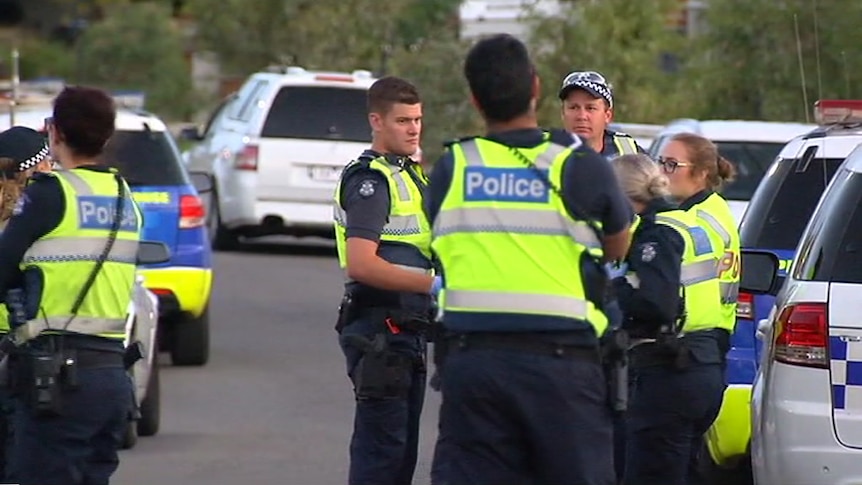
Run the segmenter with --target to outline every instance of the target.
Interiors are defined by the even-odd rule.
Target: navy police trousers
[[[405,370],[405,375],[399,376],[408,387],[403,396],[396,398],[369,398],[356,394],[356,403],[353,434],[350,445],[349,485],[411,485],[418,457],[418,450],[420,417],[424,402],[427,371],[425,364],[427,349],[425,337],[403,331],[398,334],[387,334],[389,349],[405,357],[416,364]],[[381,332],[382,322],[373,322],[367,319],[360,319],[346,326],[340,337],[340,344],[346,359],[348,375],[356,387],[357,370],[365,352],[350,343],[350,336],[356,335],[370,338]]]
[[[611,414],[607,399],[607,386],[603,370],[598,361],[569,359],[514,350],[470,348],[448,354],[442,370],[442,400],[438,435],[432,471],[432,484],[437,485],[614,485],[612,426]]]
[[[625,485],[691,485],[695,484],[697,460],[702,447],[703,436],[717,416],[721,406],[725,385],[723,366],[719,364],[695,364],[683,370],[662,366],[633,369],[629,407],[626,417],[626,452],[624,480]]]
[[[23,485],[108,485],[110,477],[119,466],[118,451],[121,447],[129,421],[133,394],[130,376],[121,366],[98,368],[78,368],[78,389],[63,392],[63,410],[60,416],[36,417],[20,398],[16,398],[11,426],[13,435],[8,454],[8,481]]]

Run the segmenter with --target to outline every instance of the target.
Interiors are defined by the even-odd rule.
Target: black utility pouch
[[[405,399],[411,386],[412,372],[415,362],[407,356],[397,352],[391,351],[385,343],[386,336],[382,334],[377,334],[371,344],[371,348],[366,349],[353,372],[353,378],[356,396],[357,400],[376,399]]]
[[[334,328],[338,334],[341,334],[344,328],[354,320],[356,319],[356,310],[352,295],[346,292],[341,301],[338,312],[338,317]]]
[[[40,417],[58,416],[62,414],[61,369],[63,362],[63,355],[55,353],[36,350],[30,350],[22,356],[20,370],[21,383],[25,388],[25,397],[28,407],[35,416]]]

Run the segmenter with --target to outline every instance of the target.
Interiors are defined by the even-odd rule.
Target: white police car
[[[847,156],[823,194],[799,241],[794,260],[780,289],[772,289],[780,262],[772,251],[743,250],[742,289],[758,293],[777,293],[776,302],[768,318],[761,322],[760,329],[764,346],[752,396],[752,460],[755,483],[767,485],[818,485],[862,483],[862,320],[862,160],[862,101],[821,101],[819,115],[843,122],[831,131],[824,131],[820,137],[793,140],[785,150],[818,150],[818,157]]]

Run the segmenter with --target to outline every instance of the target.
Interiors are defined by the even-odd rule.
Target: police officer
[[[700,449],[700,438],[717,416],[725,389],[722,364],[724,356],[721,346],[727,337],[727,331],[721,328],[719,290],[710,240],[704,229],[698,226],[694,215],[680,210],[667,200],[669,182],[658,166],[643,154],[621,156],[611,163],[638,216],[630,252],[620,269],[611,269],[614,285],[624,316],[623,326],[635,344],[630,353],[630,401],[626,416],[626,454],[624,480],[625,485],[686,485],[691,483],[688,468],[691,455]]]
[[[600,73],[593,71],[575,71],[565,76],[558,94],[561,104],[561,116],[564,127],[569,131],[584,138],[589,146],[609,160],[621,155],[645,152],[630,135],[620,132],[615,132],[607,128],[613,119],[614,105],[612,86]]]
[[[614,483],[611,411],[597,344],[608,323],[601,309],[605,279],[599,258],[623,258],[629,242],[628,228],[632,213],[607,162],[577,138],[564,131],[546,133],[538,128],[535,110],[540,86],[524,43],[505,33],[480,40],[470,51],[463,66],[474,104],[485,120],[487,135],[457,140],[434,166],[427,203],[434,230],[433,249],[440,260],[445,283],[441,298],[449,353],[442,367],[442,406],[431,481],[437,485],[506,484],[521,483],[607,485]]]
[[[723,355],[730,349],[730,338],[735,328],[740,275],[740,238],[736,221],[725,199],[716,192],[735,178],[736,171],[732,163],[719,154],[716,146],[709,140],[696,134],[680,133],[672,137],[670,141],[663,149],[658,161],[670,180],[670,191],[679,204],[680,209],[688,211],[696,216],[697,223],[707,231],[711,240],[717,266],[722,307],[722,320],[720,326],[726,330],[726,339],[721,342]],[[700,461],[708,459],[702,446],[690,461],[691,475],[700,481],[707,479],[700,475]]]
[[[373,133],[372,147],[344,168],[335,196],[335,229],[340,266],[345,270],[347,279],[337,328],[356,398],[354,429],[350,447],[349,484],[354,485],[410,485],[417,461],[419,424],[424,400],[426,376],[426,334],[432,314],[432,295],[439,287],[441,281],[433,276],[430,226],[422,209],[427,181],[419,165],[408,157],[418,149],[422,124],[421,100],[415,87],[404,79],[386,77],[376,81],[368,91],[369,120]]]
[[[0,133],[0,233],[4,229],[16,206],[30,176],[37,171],[50,171],[50,160],[46,138],[31,128],[16,126]],[[0,478],[5,477],[5,460],[7,439],[9,438],[9,421],[13,408],[13,402],[8,393],[8,372],[0,381]],[[6,337],[9,331],[9,313],[4,305],[0,305],[0,340]]]
[[[51,153],[64,169],[50,174],[35,174],[0,239],[0,295],[4,295],[20,278],[26,291],[26,322],[12,329],[18,342],[23,342],[10,370],[14,380],[15,411],[13,421],[13,440],[8,458],[9,480],[26,485],[106,484],[119,463],[117,452],[123,440],[132,403],[132,385],[123,364],[126,311],[131,298],[141,218],[128,187],[119,175],[96,162],[113,131],[116,115],[113,100],[103,91],[86,87],[67,87],[55,98],[52,118],[46,121]]]

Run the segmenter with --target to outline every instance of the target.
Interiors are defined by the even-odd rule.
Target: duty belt
[[[505,350],[556,357],[564,359],[579,360],[600,363],[601,359],[599,348],[559,343],[550,340],[545,336],[539,337],[535,334],[511,332],[507,333],[487,332],[473,332],[469,333],[450,335],[446,337],[448,344],[448,351],[452,353],[474,349]]]
[[[369,319],[375,322],[379,322],[386,327],[386,330],[394,334],[400,333],[400,331],[406,331],[414,333],[426,333],[432,330],[432,309],[426,312],[380,307],[369,307],[358,310],[358,317],[364,319]]]

